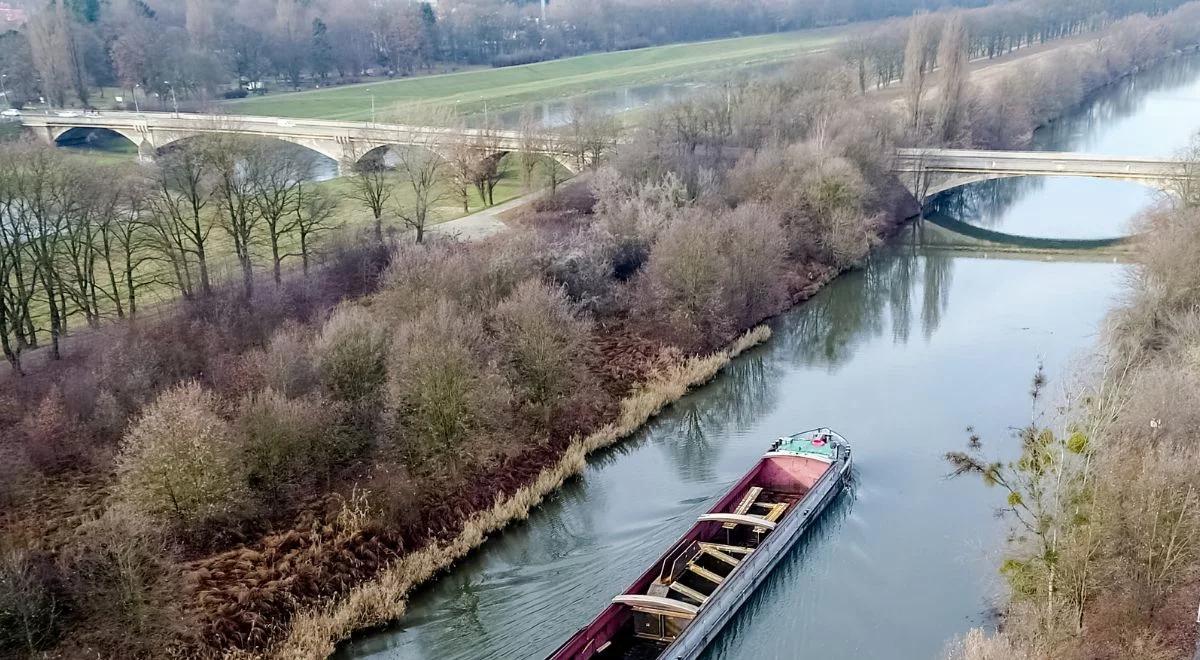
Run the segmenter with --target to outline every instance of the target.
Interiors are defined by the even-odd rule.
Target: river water
[[[989,611],[1003,591],[995,570],[1005,528],[992,516],[1001,496],[974,481],[946,479],[945,452],[962,448],[972,426],[1000,456],[1015,452],[1011,429],[1030,420],[1029,384],[1038,363],[1043,361],[1054,388],[1069,380],[1073,365],[1096,344],[1103,318],[1118,295],[1126,267],[1106,261],[1029,259],[897,245],[876,255],[864,269],[839,278],[812,300],[775,320],[773,340],[736,360],[715,381],[686,397],[628,441],[593,457],[584,474],[556,493],[527,520],[504,531],[434,584],[415,593],[408,616],[391,629],[355,640],[340,651],[342,657],[417,660],[542,658],[593,616],[752,465],[774,437],[822,425],[832,426],[853,442],[857,458],[852,486],[771,576],[710,649],[707,658],[932,658],[954,635],[990,621]],[[1080,112],[1039,135],[1039,148],[1165,156],[1186,143],[1200,114],[1183,110],[1200,107],[1200,60],[1171,63],[1107,90]],[[962,218],[1002,231],[1049,236],[1113,235],[1152,200],[1143,189],[1118,183],[1050,180],[1012,185],[997,195],[995,183],[975,187],[953,205],[979,214]]]

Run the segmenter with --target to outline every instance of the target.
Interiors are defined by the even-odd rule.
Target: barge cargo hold
[[[850,446],[844,438],[828,429],[822,428],[778,439],[753,468],[622,594],[616,597],[595,619],[550,655],[548,660],[692,660],[698,656],[842,489],[851,467]]]

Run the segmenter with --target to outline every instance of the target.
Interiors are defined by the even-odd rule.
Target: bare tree
[[[393,196],[393,187],[396,183],[394,172],[389,170],[385,161],[386,149],[376,149],[356,158],[349,181],[350,187],[346,197],[360,203],[372,213],[375,240],[381,244],[383,240],[383,214]]]
[[[77,203],[68,206],[61,228],[60,251],[60,289],[83,314],[88,325],[93,328],[98,327],[101,315],[97,280],[98,268],[96,262],[99,218],[111,215],[116,202],[112,187],[105,185],[104,175],[95,170],[88,172],[78,172],[74,182],[80,194]]]
[[[216,178],[215,197],[218,204],[217,222],[232,243],[242,276],[243,296],[248,301],[253,295],[253,247],[262,218],[256,206],[257,178],[266,167],[259,162],[268,157],[262,144],[237,133],[215,135],[205,143],[205,159],[210,165]]]
[[[13,216],[15,231],[22,235],[47,307],[51,338],[50,357],[56,360],[61,358],[60,337],[65,334],[67,312],[60,271],[59,252],[70,217],[79,201],[75,196],[79,188],[75,173],[62,155],[48,147],[28,147],[19,156],[14,197],[17,209]]]
[[[67,89],[72,85],[78,68],[77,63],[73,58],[76,52],[68,11],[61,0],[56,0],[31,17],[28,30],[34,64],[42,81],[43,93],[49,101],[61,107],[66,104]],[[86,100],[86,88],[81,99]]]
[[[483,204],[488,207],[494,205],[494,190],[505,175],[507,162],[504,158],[505,153],[502,149],[500,135],[494,127],[486,127],[476,132],[473,142],[472,149],[475,158],[473,183]]]
[[[614,116],[600,114],[579,101],[571,105],[569,122],[560,133],[560,145],[570,152],[580,171],[590,166],[597,166],[606,154],[615,146],[620,136],[621,128],[619,121]]]
[[[477,160],[477,154],[470,144],[463,143],[456,143],[446,147],[448,173],[445,177],[448,197],[460,204],[464,213],[470,211],[470,191],[476,179],[475,167]]]
[[[536,169],[542,157],[543,147],[542,127],[534,116],[531,108],[527,106],[522,109],[519,128],[520,140],[520,149],[517,157],[524,189],[528,191],[532,186]]]
[[[206,217],[208,205],[213,201],[215,185],[202,141],[200,145],[185,145],[174,150],[160,159],[155,194],[149,198],[150,207],[156,218],[156,226],[162,240],[161,246],[175,268],[180,289],[186,297],[191,297],[193,290],[189,257],[194,259],[197,267],[201,292],[205,297],[211,295],[212,288],[208,265],[208,242],[212,227]]]
[[[290,231],[294,231],[297,237],[299,253],[293,253],[285,256],[297,256],[301,258],[304,275],[309,274],[310,262],[313,251],[313,241],[320,234],[333,229],[332,217],[338,201],[327,191],[303,184],[297,188],[298,203],[295,208],[295,216],[290,226]]]
[[[955,13],[945,22],[938,50],[938,63],[941,73],[940,98],[934,124],[935,135],[944,143],[958,142],[965,128],[968,78],[969,74],[969,40],[966,27],[961,13]]]
[[[408,109],[407,116],[413,126],[433,127],[424,129],[406,129],[406,135],[398,136],[397,143],[406,143],[411,146],[397,150],[397,174],[402,186],[406,188],[406,199],[397,206],[397,215],[405,225],[414,231],[416,242],[423,242],[424,234],[430,219],[430,213],[437,202],[446,198],[448,191],[445,180],[449,162],[442,154],[447,152],[453,140],[449,128],[459,125],[458,118],[445,108]]]
[[[421,243],[430,218],[430,214],[435,204],[446,196],[446,189],[442,184],[447,162],[443,157],[431,149],[432,143],[426,146],[415,146],[400,151],[398,172],[403,185],[407,187],[411,197],[404,203],[398,205],[397,214],[404,224],[414,231],[416,243]]]
[[[112,217],[100,225],[100,250],[119,317],[124,309],[130,318],[136,317],[138,310],[138,292],[144,287],[156,283],[154,279],[143,276],[143,264],[155,262],[155,235],[152,223],[152,214],[148,212],[148,198],[153,192],[150,182],[141,172],[124,172],[118,183],[121,202]],[[125,299],[124,306],[121,301],[122,291]]]
[[[932,62],[932,51],[934,28],[933,19],[928,14],[918,14],[911,19],[909,35],[904,57],[904,71],[903,76],[905,99],[909,111],[911,127],[915,130],[919,128],[924,97],[927,90],[927,80]]]
[[[867,86],[868,66],[871,60],[872,43],[868,35],[861,33],[854,33],[839,45],[838,51],[842,58],[855,70],[860,94],[865,94]]]
[[[30,324],[31,320],[30,305],[36,290],[36,272],[32,267],[26,247],[26,236],[21,230],[21,223],[17,215],[23,212],[19,195],[19,178],[22,174],[18,159],[20,149],[2,149],[0,153],[0,233],[0,347],[16,374],[22,374],[21,357],[24,350],[37,337],[31,337]]]
[[[302,181],[312,172],[313,160],[305,153],[289,146],[283,147],[265,142],[256,142],[250,150],[245,172],[253,191],[253,206],[266,230],[272,261],[272,273],[276,286],[282,283],[282,262],[286,255],[281,248],[281,240],[290,233],[299,207]]]

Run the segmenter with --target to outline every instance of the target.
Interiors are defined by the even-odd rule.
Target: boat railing
[[[679,555],[675,554],[676,550],[686,543],[694,543],[693,539],[683,538],[678,540],[669,548],[667,553],[664,555],[657,579],[660,583],[663,581],[668,562],[673,556],[677,559]],[[668,576],[674,573],[675,562],[672,562],[672,572]]]

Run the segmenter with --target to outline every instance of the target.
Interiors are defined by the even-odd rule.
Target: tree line
[[[281,282],[281,266],[286,259],[299,258],[307,272],[316,236],[330,229],[334,199],[308,182],[312,162],[297,150],[238,136],[202,138],[198,143],[163,156],[154,168],[100,164],[41,145],[10,143],[0,147],[0,345],[14,370],[21,372],[21,355],[45,343],[52,359],[58,359],[60,339],[67,334],[72,317],[80,317],[93,329],[110,316],[135,319],[143,306],[144,289],[170,287],[188,298],[213,295],[213,261],[230,243],[243,276],[244,296],[252,296],[254,247],[266,245],[275,283]]]
[[[59,107],[74,98],[87,106],[98,87],[116,87],[166,97],[210,99],[226,90],[241,95],[237,84],[274,78],[292,85],[356,79],[369,71],[404,76],[441,64],[518,64],[595,51],[617,50],[672,42],[777,31],[910,14],[916,10],[987,4],[981,0],[899,0],[887,3],[867,2],[835,3],[813,0],[785,3],[756,0],[735,5],[715,0],[689,0],[683,3],[654,0],[558,1],[549,3],[543,20],[538,1],[454,0],[432,4],[407,0],[330,2],[243,0],[230,4],[207,0],[55,0],[33,10],[27,26],[0,35],[0,69],[10,101],[18,105],[43,97]],[[977,49],[992,55],[1021,44],[1083,29],[1088,17],[1167,9],[1178,2],[1158,0],[1090,0],[1086,2],[1001,4],[978,13]],[[887,26],[855,44],[885,83],[896,77],[897,33]]]
[[[407,148],[383,147],[352,156],[342,195],[311,181],[316,161],[314,153],[287,143],[244,136],[235,128],[190,139],[161,155],[153,166],[102,164],[46,146],[23,143],[0,144],[0,346],[13,369],[20,373],[22,354],[46,343],[52,360],[60,356],[59,341],[76,317],[93,329],[109,318],[136,318],[146,291],[171,291],[185,299],[212,298],[216,287],[214,266],[235,263],[243,299],[253,298],[259,270],[267,269],[275,286],[281,285],[285,263],[296,260],[306,275],[326,234],[343,224],[349,204],[369,212],[375,242],[384,243],[386,226],[395,220],[420,243],[442,204],[459,205],[468,212],[473,192],[485,207],[494,204],[496,187],[516,168],[527,190],[544,181],[553,194],[566,172],[545,152],[564,152],[576,171],[594,163],[617,142],[619,123],[578,108],[562,130],[546,131],[526,113],[520,133],[520,150],[509,156],[496,129],[478,129],[470,141],[458,142],[435,130]],[[448,110],[431,109],[422,125],[454,126],[460,123]]]

